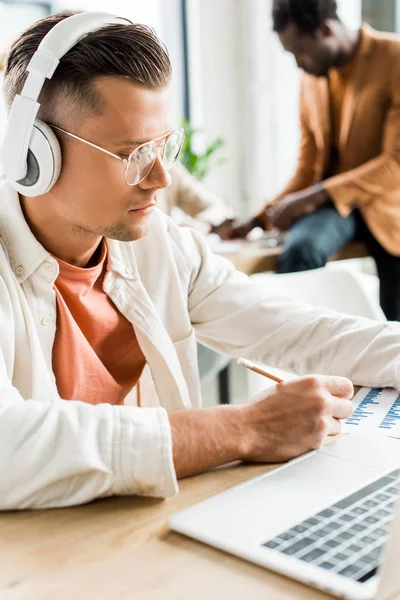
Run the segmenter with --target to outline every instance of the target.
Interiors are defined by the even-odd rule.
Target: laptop
[[[170,526],[173,530],[339,597],[354,600],[387,600],[400,590],[400,504],[398,500],[400,484],[400,441],[382,436],[367,437],[347,435],[337,438],[329,445],[293,460],[283,466],[212,497],[174,515],[170,520]]]

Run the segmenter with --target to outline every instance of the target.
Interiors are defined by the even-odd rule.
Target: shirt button
[[[133,268],[129,266],[125,268],[126,275],[127,274],[129,275],[133,274]]]
[[[44,265],[45,270],[49,272],[51,272],[53,267],[52,268],[52,264],[49,262],[45,262]]]
[[[48,326],[50,324],[51,320],[51,318],[47,316],[43,317],[42,316],[41,323],[44,326]]]
[[[16,268],[16,271],[17,275],[22,276],[24,273],[24,269],[22,265],[18,265]]]

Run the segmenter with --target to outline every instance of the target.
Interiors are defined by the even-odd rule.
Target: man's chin
[[[130,228],[123,227],[125,228],[111,228],[104,232],[104,237],[114,240],[122,242],[129,242],[136,241],[144,237],[148,234],[149,230],[149,223],[144,223]]]

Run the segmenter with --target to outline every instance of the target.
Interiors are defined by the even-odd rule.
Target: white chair
[[[386,320],[385,316],[378,303],[377,294],[377,278],[371,275],[367,275],[340,268],[331,269],[324,268],[304,272],[279,275],[275,274],[255,274],[250,278],[259,284],[263,282],[271,294],[284,294],[317,307],[323,307],[354,316],[361,316],[382,321]],[[267,379],[248,370],[248,387],[249,395],[254,395],[267,387],[268,383]],[[275,368],[273,371],[279,373]]]

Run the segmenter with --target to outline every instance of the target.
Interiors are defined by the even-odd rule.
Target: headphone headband
[[[27,67],[28,75],[21,94],[15,97],[9,115],[2,151],[3,170],[7,178],[12,182],[17,182],[26,176],[28,168],[28,151],[32,136],[35,122],[40,106],[37,101],[46,79],[51,79],[62,57],[85,36],[107,25],[118,24],[131,24],[129,20],[106,13],[98,12],[84,12],[66,18],[55,25],[43,39]]]

